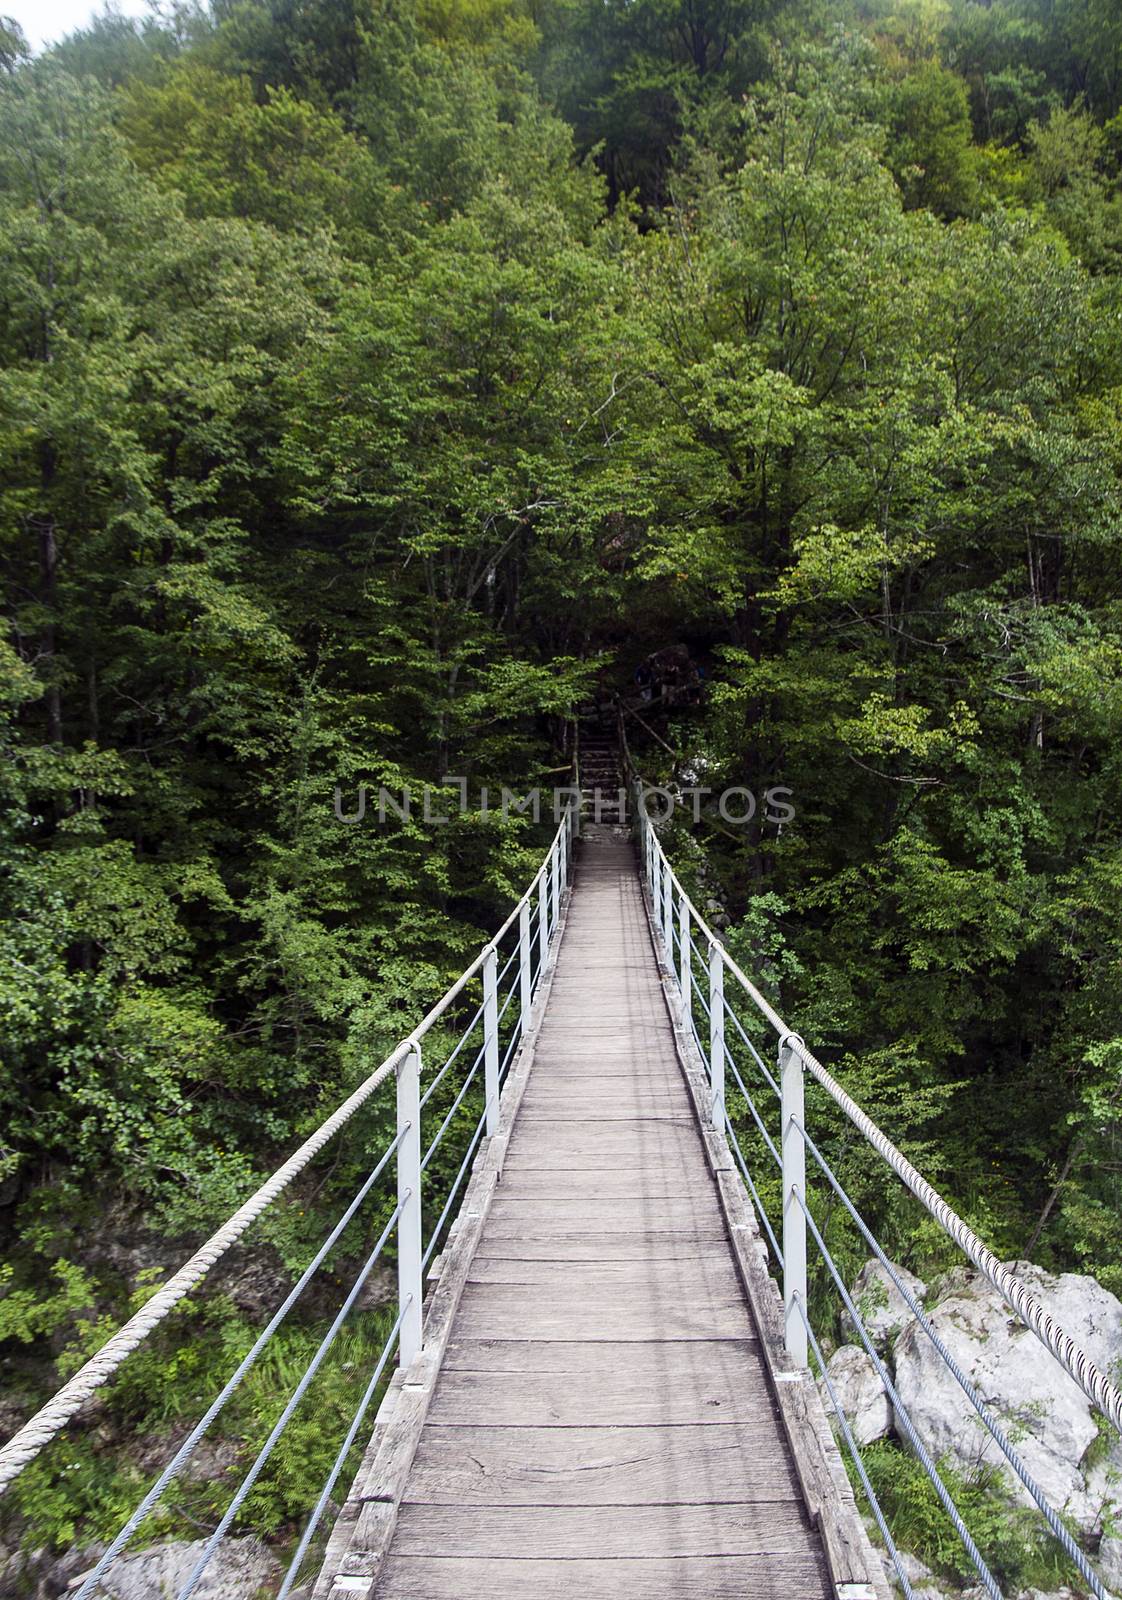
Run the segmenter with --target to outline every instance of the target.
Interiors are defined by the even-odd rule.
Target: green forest
[[[567,725],[596,694],[627,693],[646,659],[677,646],[703,666],[701,693],[631,732],[652,781],[790,789],[793,821],[736,828],[679,811],[663,839],[700,905],[716,904],[730,949],[839,1078],[998,1253],[1122,1284],[1122,13],[1117,0],[211,0],[134,23],[109,14],[37,57],[0,18],[0,1225],[0,1435],[16,1427],[384,1056],[471,958],[535,871],[552,826],[477,804],[443,826],[338,822],[359,787],[549,785],[567,765]],[[0,1538],[50,1548],[109,1535],[150,1475],[143,1459],[107,1461],[111,1419],[41,1459],[19,1481]],[[243,1352],[254,1329],[253,1293],[228,1278],[166,1338],[127,1366],[114,1404],[160,1438],[196,1416],[205,1367]],[[294,1189],[249,1265],[272,1285],[290,1281],[361,1174],[369,1125],[360,1118],[327,1178]],[[944,1265],[939,1239],[839,1131],[830,1148],[897,1259],[924,1273]],[[246,1526],[284,1540],[302,1512],[301,1475],[327,1451],[312,1415],[247,1506]],[[190,1482],[176,1504],[212,1527],[208,1485]],[[346,1415],[342,1368],[320,1405]],[[307,1322],[275,1358],[293,1362],[311,1336]],[[253,1393],[228,1426],[250,1430]],[[261,1367],[256,1399],[284,1375]]]

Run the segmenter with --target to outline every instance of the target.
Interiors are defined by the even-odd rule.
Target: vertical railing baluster
[[[781,1083],[781,1143],[783,1202],[782,1224],[783,1286],[786,1350],[797,1366],[806,1367],[808,1363],[807,1331],[799,1306],[807,1310],[807,1237],[806,1220],[800,1200],[805,1201],[805,1146],[801,1134],[805,1116],[804,1068],[801,1058],[791,1042],[796,1036],[786,1035],[780,1040],[778,1058]]]
[[[398,1297],[401,1320],[399,1361],[403,1369],[409,1366],[420,1351],[422,1344],[422,1246],[420,1093],[421,1047],[415,1043],[399,1064],[397,1070],[397,1193],[400,1210],[397,1226],[398,1260]]]
[[[539,983],[546,964],[548,950],[550,926],[549,911],[549,890],[550,876],[547,862],[542,871],[540,879],[538,905],[539,925],[538,929],[540,966],[539,971]]]
[[[687,1022],[692,1021],[692,1002],[690,921],[689,904],[683,891],[679,896],[678,909],[679,956],[679,966],[678,981]]]
[[[561,894],[561,862],[562,848],[559,836],[551,852],[552,894],[552,907],[551,934],[556,925],[559,917]]]
[[[531,911],[530,901],[528,897],[521,904],[519,912],[519,977],[520,999],[520,1038],[525,1039],[533,996],[532,966]]]
[[[499,1116],[499,1053],[497,979],[498,961],[496,948],[493,944],[488,948],[483,964],[483,1016],[486,1132],[489,1137],[498,1132]]]
[[[711,1120],[715,1130],[723,1131],[725,1124],[725,1099],[724,966],[720,947],[715,941],[709,945],[710,1064]]]
[[[673,878],[667,862],[663,883],[662,918],[662,928],[668,968],[673,971]]]

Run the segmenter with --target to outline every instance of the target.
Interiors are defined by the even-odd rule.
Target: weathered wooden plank
[[[544,1153],[553,1151],[561,1163],[590,1165],[599,1164],[602,1153],[615,1158],[629,1153],[638,1156],[642,1165],[653,1164],[672,1155],[682,1155],[700,1181],[705,1174],[698,1166],[698,1140],[696,1127],[685,1121],[605,1125],[593,1120],[584,1125],[546,1128],[536,1119],[514,1127],[508,1146],[509,1159],[529,1150]]]
[[[653,1023],[646,1014],[614,1019],[607,1028],[574,1023],[556,1025],[550,1020],[549,1046],[551,1054],[578,1053],[589,1058],[598,1057],[605,1059],[636,1057],[645,1051],[654,1056],[662,1051],[663,1023]]]
[[[760,1504],[663,1505],[656,1516],[647,1506],[493,1506],[401,1505],[393,1547],[397,1555],[470,1555],[489,1558],[524,1555],[531,1550],[538,1559],[600,1559],[741,1555],[763,1556],[801,1553],[809,1550],[807,1519],[800,1504],[770,1501]]]
[[[501,1236],[488,1236],[482,1259],[509,1261],[574,1262],[647,1262],[692,1260],[703,1254],[713,1254],[728,1248],[724,1235],[700,1236],[695,1231],[658,1233],[594,1234],[555,1233],[548,1235],[527,1235],[514,1230]]]
[[[528,1087],[525,1102],[528,1108],[545,1107],[558,1100],[578,1100],[594,1097],[599,1101],[618,1101],[627,1097],[639,1097],[647,1100],[672,1101],[689,1111],[690,1107],[684,1083],[669,1081],[663,1076],[645,1075],[601,1077],[591,1063],[583,1072],[561,1077],[539,1077]]]
[[[636,1303],[597,1296],[582,1301],[566,1295],[549,1296],[542,1290],[529,1296],[522,1285],[471,1285],[464,1293],[457,1321],[458,1330],[464,1338],[522,1338],[629,1341],[731,1338],[746,1338],[753,1326],[740,1295],[725,1300],[707,1299],[701,1304],[680,1304],[652,1295]]]
[[[467,1279],[468,1285],[518,1285],[555,1298],[573,1297],[590,1301],[610,1297],[632,1304],[688,1298],[702,1305],[713,1299],[732,1300],[740,1297],[739,1281],[727,1251],[710,1248],[704,1256],[686,1251],[667,1257],[602,1261],[542,1261],[517,1257],[497,1258],[475,1254]]]
[[[526,1231],[510,1225],[505,1231],[488,1235],[487,1248],[491,1255],[501,1254],[507,1247],[515,1247],[517,1256],[528,1257],[551,1246],[555,1253],[546,1259],[562,1260],[593,1260],[604,1258],[623,1260],[648,1259],[652,1253],[665,1248],[670,1259],[683,1248],[709,1248],[722,1242],[726,1236],[718,1229],[703,1233],[697,1230],[665,1229],[631,1233],[625,1232],[599,1233],[586,1229],[580,1230]]]
[[[713,1382],[719,1379],[729,1387],[747,1381],[751,1372],[764,1375],[754,1332],[740,1340],[627,1342],[544,1341],[514,1337],[497,1340],[464,1336],[457,1326],[448,1342],[442,1371],[560,1374],[571,1376],[576,1387],[592,1382],[597,1371],[609,1377],[627,1371],[648,1384],[694,1381]]]
[[[652,1153],[646,1145],[624,1142],[600,1142],[579,1153],[572,1151],[562,1139],[565,1129],[560,1127],[556,1141],[544,1138],[521,1143],[506,1152],[503,1165],[504,1176],[510,1174],[508,1189],[513,1188],[513,1177],[521,1172],[626,1171],[636,1174],[658,1172],[661,1177],[679,1177],[682,1183],[696,1175],[696,1169],[680,1148],[657,1146]]]
[[[591,1121],[636,1127],[648,1122],[658,1122],[693,1129],[693,1123],[688,1107],[677,1100],[664,1099],[650,1104],[621,1104],[610,1100],[599,1106],[591,1106],[585,1097],[577,1097],[569,1102],[562,1101],[536,1106],[533,1111],[536,1122],[552,1127],[560,1123],[585,1125]]]
[[[426,1426],[409,1481],[408,1500],[414,1504],[556,1506],[706,1505],[717,1502],[795,1503],[800,1490],[771,1415],[766,1412],[755,1425],[714,1422],[667,1427],[540,1427],[531,1425],[456,1427]]]
[[[390,1557],[377,1592],[379,1600],[518,1600],[825,1600],[829,1593],[819,1565],[810,1556],[751,1556],[687,1558],[546,1560],[527,1558],[484,1561],[452,1557]]]
[[[562,1115],[589,1122],[601,1122],[606,1114],[613,1114],[617,1119],[642,1121],[653,1113],[675,1120],[692,1121],[691,1108],[683,1091],[676,1086],[667,1086],[657,1079],[625,1078],[599,1079],[592,1075],[540,1084],[529,1098],[527,1114],[537,1120],[555,1120]]]
[[[630,1084],[638,1088],[654,1083],[665,1084],[665,1070],[656,1065],[651,1053],[637,1053],[632,1056],[617,1055],[612,1057],[574,1052],[566,1052],[555,1057],[540,1080],[535,1081],[535,1090],[544,1082],[570,1088],[574,1085],[594,1081],[605,1086]]]
[[[513,1341],[461,1341],[450,1349],[430,1414],[432,1425],[467,1426],[486,1419],[495,1426],[587,1426],[590,1421],[613,1427],[673,1426],[701,1422],[775,1424],[775,1404],[752,1343],[689,1341],[663,1343],[657,1346],[554,1344]],[[736,1351],[735,1371],[728,1370],[718,1351]],[[650,1359],[649,1350],[657,1349],[657,1360]]]
[[[545,1026],[550,1029],[551,1043],[555,1046],[585,1046],[589,1052],[629,1054],[642,1050],[650,1052],[663,1048],[663,1034],[661,1029],[644,1029],[638,1022],[618,1021],[602,1030],[598,1028],[560,1028],[547,1014]]]
[[[513,1225],[530,1232],[574,1231],[631,1232],[686,1230],[696,1226],[699,1230],[723,1236],[719,1214],[711,1198],[680,1194],[660,1199],[622,1198],[596,1204],[578,1196],[553,1199],[518,1195],[509,1184],[496,1190],[486,1231],[500,1234]]]
[[[558,1199],[568,1197],[606,1200],[633,1197],[637,1188],[648,1198],[659,1196],[671,1197],[680,1191],[681,1176],[677,1169],[665,1169],[658,1167],[653,1174],[645,1168],[571,1168],[566,1170],[527,1168],[517,1170],[517,1192],[525,1198]]]
[[[652,1122],[638,1130],[620,1125],[556,1125],[548,1131],[541,1127],[516,1138],[512,1136],[506,1152],[503,1168],[530,1167],[570,1170],[578,1167],[588,1169],[606,1166],[651,1172],[671,1167],[696,1178],[697,1167],[685,1140],[697,1137],[694,1131],[680,1124]]]

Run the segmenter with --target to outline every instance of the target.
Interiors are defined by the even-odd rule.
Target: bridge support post
[[[679,986],[687,1023],[692,1022],[692,1001],[690,925],[689,905],[684,892],[679,896],[678,911],[679,951]]]
[[[533,995],[531,949],[531,910],[529,898],[522,902],[519,913],[519,976],[520,998],[520,1039],[525,1039]]]
[[[784,1256],[784,1275],[783,1288],[786,1349],[793,1362],[800,1368],[808,1365],[808,1343],[806,1326],[799,1308],[807,1310],[807,1238],[806,1219],[800,1201],[805,1199],[805,1145],[801,1133],[805,1118],[804,1071],[802,1059],[791,1043],[795,1035],[786,1035],[780,1040],[778,1059],[781,1082],[781,1144],[783,1192],[782,1245]]]
[[[719,1132],[725,1129],[725,1115],[724,964],[720,947],[715,941],[709,947],[710,1060],[711,1118],[713,1127]]]
[[[403,1371],[410,1365],[422,1348],[422,1256],[420,1087],[421,1047],[415,1043],[397,1067],[397,1192],[400,1211],[397,1225],[398,1241],[398,1295],[401,1320],[399,1335],[399,1363]]]
[[[499,1124],[499,1056],[497,978],[497,951],[492,944],[485,955],[483,967],[483,1016],[486,1131],[488,1138],[497,1133]]]

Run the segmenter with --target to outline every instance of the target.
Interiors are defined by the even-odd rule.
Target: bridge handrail
[[[780,1043],[786,1042],[810,1073],[955,1242],[964,1251],[1015,1312],[1057,1358],[1095,1406],[1122,1432],[1122,1391],[1107,1378],[1076,1341],[1067,1334],[1021,1280],[1011,1273],[867,1114],[853,1100],[753,984],[694,905],[668,861],[652,826],[650,830],[657,854],[679,899],[726,969],[735,978],[776,1033]]]
[[[397,1150],[399,1205],[399,1313],[396,1331],[401,1333],[401,1360],[404,1365],[420,1348],[422,1277],[483,1128],[492,1133],[497,1125],[499,1081],[525,1028],[528,1009],[545,964],[548,944],[556,928],[561,895],[570,877],[577,810],[568,806],[534,878],[494,936],[411,1031],[313,1133],[81,1368],[0,1449],[0,1494],[116,1372],[131,1353],[141,1345],[393,1073],[398,1077],[398,1130],[386,1156]],[[422,1255],[420,1204],[420,1044],[477,975],[483,974],[484,1001],[452,1055],[483,1016],[486,1101],[483,1117],[426,1252]],[[516,923],[518,971],[503,1013],[517,990],[521,1004],[504,1062],[499,1061],[498,946]],[[538,904],[538,962],[534,971],[531,935],[535,896]],[[403,1088],[412,1087],[412,1119],[402,1113]]]
[[[809,1228],[907,1436],[933,1484],[988,1594],[999,1600],[1001,1593],[933,1462],[916,1434],[810,1211],[806,1198],[805,1157],[808,1150],[849,1212],[1004,1456],[1042,1513],[1052,1533],[1099,1600],[1110,1600],[1099,1578],[997,1422],[894,1269],[805,1128],[803,1074],[809,1073],[850,1121],[1116,1429],[1122,1430],[1122,1394],[1078,1343],[1067,1334],[1022,1281],[1011,1273],[827,1070],[748,977],[694,903],[670,863],[646,808],[647,785],[631,770],[632,794],[653,921],[661,938],[666,963],[709,1079],[713,1126],[726,1134],[782,1272],[786,1347],[797,1367],[806,1368],[811,1347],[906,1597],[913,1593],[832,1384],[810,1322],[807,1297],[806,1236]],[[730,1068],[769,1154],[782,1175],[783,1215],[781,1249],[724,1103],[725,1068]],[[781,1104],[780,1150],[768,1133],[725,1039],[725,1020],[731,1020]],[[780,1082],[776,1082],[737,1017],[726,992],[725,977],[733,979],[777,1036]],[[708,1001],[692,970],[695,953],[709,972]],[[692,1013],[695,995],[706,1014],[708,1042],[700,1034]]]

